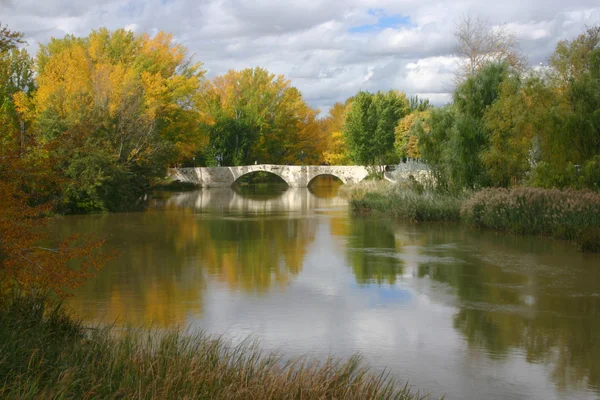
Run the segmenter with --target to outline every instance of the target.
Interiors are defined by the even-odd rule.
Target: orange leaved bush
[[[22,293],[39,292],[46,293],[51,292],[63,297],[72,289],[88,280],[114,254],[106,252],[101,255],[97,250],[104,242],[90,237],[85,238],[76,236],[61,240],[49,237],[45,228],[51,220],[48,216],[52,206],[46,193],[48,186],[52,185],[49,175],[51,160],[36,161],[35,149],[39,147],[30,137],[26,147],[30,150],[22,151],[21,140],[16,134],[4,136],[4,146],[0,147],[0,295],[12,289],[18,289]]]

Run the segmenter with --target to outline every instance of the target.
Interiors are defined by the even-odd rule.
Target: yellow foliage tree
[[[51,206],[45,199],[46,188],[55,184],[55,177],[50,168],[53,162],[45,162],[37,157],[41,150],[47,150],[45,145],[26,132],[25,121],[16,113],[13,98],[19,98],[25,104],[28,100],[27,94],[34,90],[30,58],[25,51],[5,49],[0,54],[0,131],[0,295],[16,288],[22,292],[52,292],[63,296],[72,288],[86,281],[111,255],[99,255],[94,251],[101,245],[101,241],[75,236],[62,241],[47,237],[42,229],[49,221],[45,217]]]
[[[266,163],[310,163],[320,162],[320,149],[322,142],[316,117],[318,112],[307,105],[299,91],[291,85],[290,81],[281,76],[277,76],[260,67],[238,71],[231,70],[224,75],[214,78],[205,92],[198,96],[198,109],[201,109],[202,119],[211,142],[207,149],[207,163],[216,163],[217,159],[225,165],[239,165],[257,162]]]
[[[430,129],[426,126],[426,122],[430,114],[430,109],[422,111],[414,111],[401,119],[395,129],[395,141],[394,145],[397,153],[401,158],[419,159],[421,156],[418,144],[418,138],[415,132],[416,124],[421,124],[426,132]]]
[[[330,109],[328,115],[324,120],[322,124],[322,130],[324,134],[324,143],[327,145],[323,151],[323,158],[324,162],[330,165],[345,165],[351,163],[343,133],[343,128],[345,121],[347,108],[349,108],[350,100],[344,104],[337,102]]]
[[[199,63],[193,64],[187,59],[185,47],[175,43],[171,35],[160,32],[153,37],[144,34],[139,36],[122,29],[112,32],[102,28],[83,38],[68,36],[63,39],[54,39],[41,47],[37,57],[37,90],[30,101],[26,96],[16,96],[17,108],[27,120],[39,142],[50,146],[57,161],[55,173],[64,178],[66,183],[61,186],[61,206],[67,211],[81,212],[104,210],[120,210],[128,204],[135,204],[140,195],[155,179],[163,177],[167,164],[194,156],[204,144],[199,127],[200,117],[195,100],[203,85],[204,72]]]

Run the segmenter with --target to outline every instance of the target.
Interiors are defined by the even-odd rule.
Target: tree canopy
[[[393,90],[385,93],[381,92],[373,93],[361,91],[354,96],[347,116],[343,131],[348,145],[350,156],[355,163],[372,166],[380,166],[397,161],[397,157],[394,150],[395,130],[398,121],[409,112],[409,101],[404,93]]]

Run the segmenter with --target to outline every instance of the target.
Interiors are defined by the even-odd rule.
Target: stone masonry
[[[331,175],[340,179],[344,184],[349,183],[357,183],[364,179],[369,173],[366,167],[360,166],[290,166],[280,165],[262,164],[260,165],[255,165],[232,167],[211,167],[183,168],[169,169],[169,175],[173,181],[177,181],[193,183],[202,187],[230,187],[238,179],[247,174],[260,171],[272,173],[280,177],[287,183],[289,187],[307,187],[311,180],[320,175]]]
[[[230,167],[175,168],[168,170],[171,180],[196,184],[201,187],[231,187],[235,181],[247,174],[258,171],[273,173],[281,178],[291,187],[307,187],[313,178],[322,175],[331,175],[340,179],[344,184],[360,182],[370,174],[365,166],[293,166],[263,164],[257,165]],[[420,181],[429,178],[430,172],[423,164],[417,165],[399,164],[394,171],[385,173],[385,179],[392,181],[407,180],[410,174]]]

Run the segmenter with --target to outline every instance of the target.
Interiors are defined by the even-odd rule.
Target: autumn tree
[[[372,93],[361,91],[354,97],[346,119],[343,131],[349,150],[352,159],[355,163],[375,167],[380,167],[388,163],[397,162],[397,157],[394,151],[395,128],[399,120],[406,115],[409,109],[409,103],[404,93],[393,91]]]
[[[531,150],[533,137],[535,135],[532,116],[528,110],[532,105],[530,103],[532,99],[525,91],[520,77],[513,75],[504,80],[500,85],[499,97],[487,110],[484,117],[484,125],[489,133],[489,146],[482,151],[481,158],[483,164],[487,171],[493,186],[507,187],[522,181],[530,167],[529,162],[529,154]]]
[[[420,153],[418,145],[418,139],[417,130],[421,129],[427,131],[426,122],[430,115],[430,110],[432,107],[428,99],[421,99],[417,96],[411,96],[409,99],[409,109],[408,114],[399,121],[395,129],[395,141],[394,145],[398,156],[402,159],[420,159]],[[418,127],[422,124],[426,124],[421,127]]]
[[[73,237],[63,240],[48,237],[41,229],[49,220],[44,216],[51,210],[51,204],[43,201],[44,188],[52,184],[53,175],[50,171],[50,158],[40,163],[37,157],[44,146],[37,138],[26,133],[25,124],[17,112],[13,100],[18,94],[23,98],[30,97],[35,90],[31,59],[25,50],[16,50],[15,46],[22,35],[3,28],[0,32],[0,43],[3,47],[0,55],[0,142],[0,295],[12,289],[17,289],[22,293],[49,291],[62,296],[70,289],[86,281],[111,255],[98,255],[96,250],[103,242],[87,238]]]
[[[318,122],[316,118],[317,112],[308,106],[303,99],[301,93],[283,76],[276,76],[264,69],[259,67],[240,71],[230,70],[227,74],[215,78],[211,81],[205,94],[198,97],[198,108],[202,111],[203,125],[210,139],[209,144],[206,149],[206,162],[210,165],[215,165],[220,161],[224,165],[242,165],[256,162],[265,163],[289,163],[308,162],[315,163],[320,161],[320,147],[322,142]]]
[[[46,45],[41,46],[37,59],[37,90],[30,100],[22,96],[17,98],[18,109],[31,125],[31,130],[50,151],[48,155],[56,159],[54,173],[65,179],[57,195],[59,199],[58,207],[65,212],[118,211],[135,206],[144,190],[156,179],[163,177],[168,163],[194,154],[202,142],[199,127],[199,114],[195,107],[195,98],[202,82],[204,71],[187,59],[185,47],[174,43],[171,35],[160,32],[155,36],[137,35],[123,29],[112,32],[101,28],[83,39],[68,35],[63,39],[53,39]]]
[[[24,33],[16,31],[11,31],[6,25],[2,27],[2,23],[0,21],[0,52],[7,51],[16,48],[20,44],[25,43],[24,39]]]
[[[518,70],[524,70],[526,66],[526,61],[523,55],[518,51],[516,38],[505,24],[493,26],[489,21],[469,15],[461,17],[457,24],[455,35],[457,41],[455,52],[460,59],[457,74],[457,81],[461,82],[479,71],[488,63],[505,63]]]
[[[349,151],[344,137],[343,130],[346,118],[346,114],[351,102],[350,98],[344,103],[335,103],[329,110],[328,114],[322,122],[321,127],[325,140],[325,148],[323,152],[323,161],[330,165],[346,165],[350,163]]]

